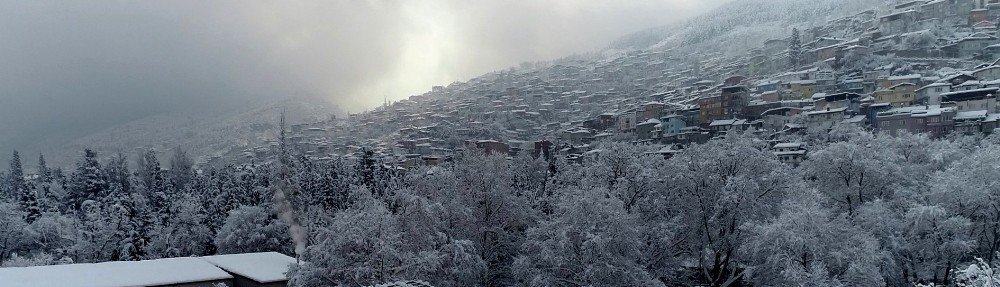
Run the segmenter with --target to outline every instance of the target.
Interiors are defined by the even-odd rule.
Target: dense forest
[[[964,284],[975,286],[992,279],[1000,244],[1000,137],[950,136],[939,140],[912,134],[889,136],[842,125],[829,132],[817,132],[789,140],[804,142],[810,150],[807,161],[795,166],[782,164],[769,150],[769,143],[751,133],[735,134],[686,148],[667,159],[659,152],[660,146],[604,142],[580,162],[568,162],[556,156],[499,156],[466,151],[444,165],[401,170],[367,152],[357,157],[316,162],[289,150],[261,163],[204,170],[196,169],[190,156],[178,149],[169,156],[148,152],[131,159],[121,154],[102,161],[95,152],[85,151],[73,170],[50,169],[40,156],[36,168],[27,168],[16,151],[3,178],[3,199],[0,205],[0,259],[5,267],[267,251],[278,251],[303,260],[291,270],[292,286],[364,286],[402,279],[424,279],[437,286],[780,286],[895,286]]]

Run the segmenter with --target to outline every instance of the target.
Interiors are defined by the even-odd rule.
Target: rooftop
[[[288,280],[287,274],[290,265],[296,264],[296,259],[286,255],[274,252],[263,252],[261,253],[251,253],[220,255],[201,257],[206,261],[228,272],[242,276],[253,280],[259,283],[268,283]]]
[[[230,274],[206,261],[195,257],[185,257],[138,261],[127,261],[24,267],[0,268],[0,276],[6,287],[113,287],[167,285],[229,279],[233,278]]]

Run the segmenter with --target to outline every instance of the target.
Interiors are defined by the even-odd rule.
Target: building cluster
[[[718,51],[700,51],[693,55],[664,47],[597,59],[569,58],[541,64],[530,64],[435,88],[429,92],[348,117],[292,127],[292,141],[311,158],[359,157],[366,150],[403,168],[442,163],[463,150],[474,149],[515,156],[523,153],[579,159],[587,156],[593,142],[603,139],[668,145],[665,156],[689,144],[703,142],[730,132],[751,130],[771,139],[812,129],[829,129],[837,125],[856,125],[879,132],[896,133],[903,131],[941,136],[952,133],[991,133],[1000,123],[1000,109],[996,99],[1000,86],[1000,42],[997,37],[1000,1],[994,0],[902,1],[886,9],[869,10],[812,27],[800,27],[797,42],[790,39],[792,33],[765,42],[741,55],[726,55]],[[797,163],[806,156],[802,144],[774,142],[774,153],[785,162]],[[277,144],[244,150],[248,158],[271,149]]]

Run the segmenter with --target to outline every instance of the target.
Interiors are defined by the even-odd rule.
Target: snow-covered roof
[[[757,86],[763,86],[768,85],[779,84],[782,82],[779,80],[762,80],[757,83]]]
[[[856,115],[851,117],[850,117],[843,120],[844,123],[862,123],[867,118],[863,115]]]
[[[950,85],[946,83],[942,83],[938,82],[939,83],[933,83],[920,88],[918,91],[923,90],[928,88],[944,86],[950,86]]]
[[[726,120],[716,120],[711,123],[710,122],[710,126],[720,126],[737,125],[741,125],[746,123],[746,120],[742,119],[728,119]]]
[[[296,264],[295,258],[282,254],[274,252],[263,252],[261,253],[252,253],[220,255],[202,257],[204,260],[222,269],[231,273],[251,279],[259,283],[269,283],[289,280],[287,274],[290,265]]]
[[[908,75],[896,76],[891,76],[887,78],[890,81],[909,80],[915,79],[919,79],[923,76],[919,74],[912,74]]]
[[[772,148],[798,148],[802,146],[802,143],[778,143]]]
[[[400,281],[370,286],[368,287],[433,287],[428,282],[419,280],[414,281],[413,279],[409,281]]]
[[[928,105],[922,110],[918,109],[912,111],[911,116],[919,118],[922,117],[938,116],[945,112],[949,112],[954,111],[955,107],[941,107],[938,105]]]
[[[27,267],[0,268],[0,279],[5,287],[112,287],[163,285],[179,284],[229,279],[233,278],[230,274],[206,261],[196,257],[185,257],[138,261],[124,261]]]
[[[806,112],[806,115],[813,115],[831,113],[838,113],[843,112],[847,110],[847,107],[840,107],[842,108],[838,108],[823,110]]]
[[[776,151],[772,153],[777,156],[790,155],[805,155],[807,151],[803,150],[797,150],[795,151],[784,151],[782,152]]]
[[[996,114],[989,114],[984,121],[985,122],[987,122],[1000,121],[1000,114]]]
[[[661,123],[661,121],[654,118],[651,118],[640,124],[639,125],[659,124]]]
[[[985,119],[987,115],[987,111],[985,110],[978,110],[976,111],[966,111],[958,112],[953,119],[958,120],[981,119]]]
[[[916,84],[908,82],[904,82],[893,86],[888,89],[894,90],[899,87],[904,86],[915,86]]]

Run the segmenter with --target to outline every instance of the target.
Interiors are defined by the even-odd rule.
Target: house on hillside
[[[880,17],[878,25],[879,30],[885,35],[901,34],[907,32],[907,28],[912,26],[920,17],[919,13],[915,10],[909,9],[902,11],[893,13]]]
[[[892,109],[877,113],[877,129],[892,134],[896,134],[901,131],[906,131],[910,133],[927,133],[934,137],[938,137],[949,134],[953,129],[956,112],[953,107],[928,106],[913,106]]]
[[[796,165],[804,161],[807,152],[804,147],[803,143],[779,143],[774,145],[771,149],[773,154],[783,163]]]
[[[997,37],[982,33],[977,33],[954,42],[941,48],[946,56],[957,58],[969,58],[983,53],[987,47],[997,43]]]
[[[749,89],[742,86],[731,86],[723,88],[719,95],[704,97],[700,98],[698,102],[700,117],[699,121],[704,124],[710,123],[715,120],[728,118],[732,118],[739,115],[743,109],[749,102]]]
[[[639,141],[651,140],[657,138],[659,133],[658,131],[663,127],[660,120],[654,118],[650,118],[636,126],[635,131],[636,139]]]
[[[996,96],[1000,89],[995,88],[987,88],[964,91],[945,93],[941,95],[942,106],[954,106],[960,112],[965,111],[984,110],[992,113],[996,113],[1000,112],[1000,107],[997,106]]]
[[[908,82],[904,82],[889,88],[876,91],[874,95],[876,103],[887,103],[895,107],[903,107],[912,105],[915,98],[916,85]]]
[[[914,102],[918,104],[933,105],[939,105],[941,98],[940,94],[951,92],[951,85],[944,83],[939,83],[933,83],[920,88],[915,91],[915,97]]]

